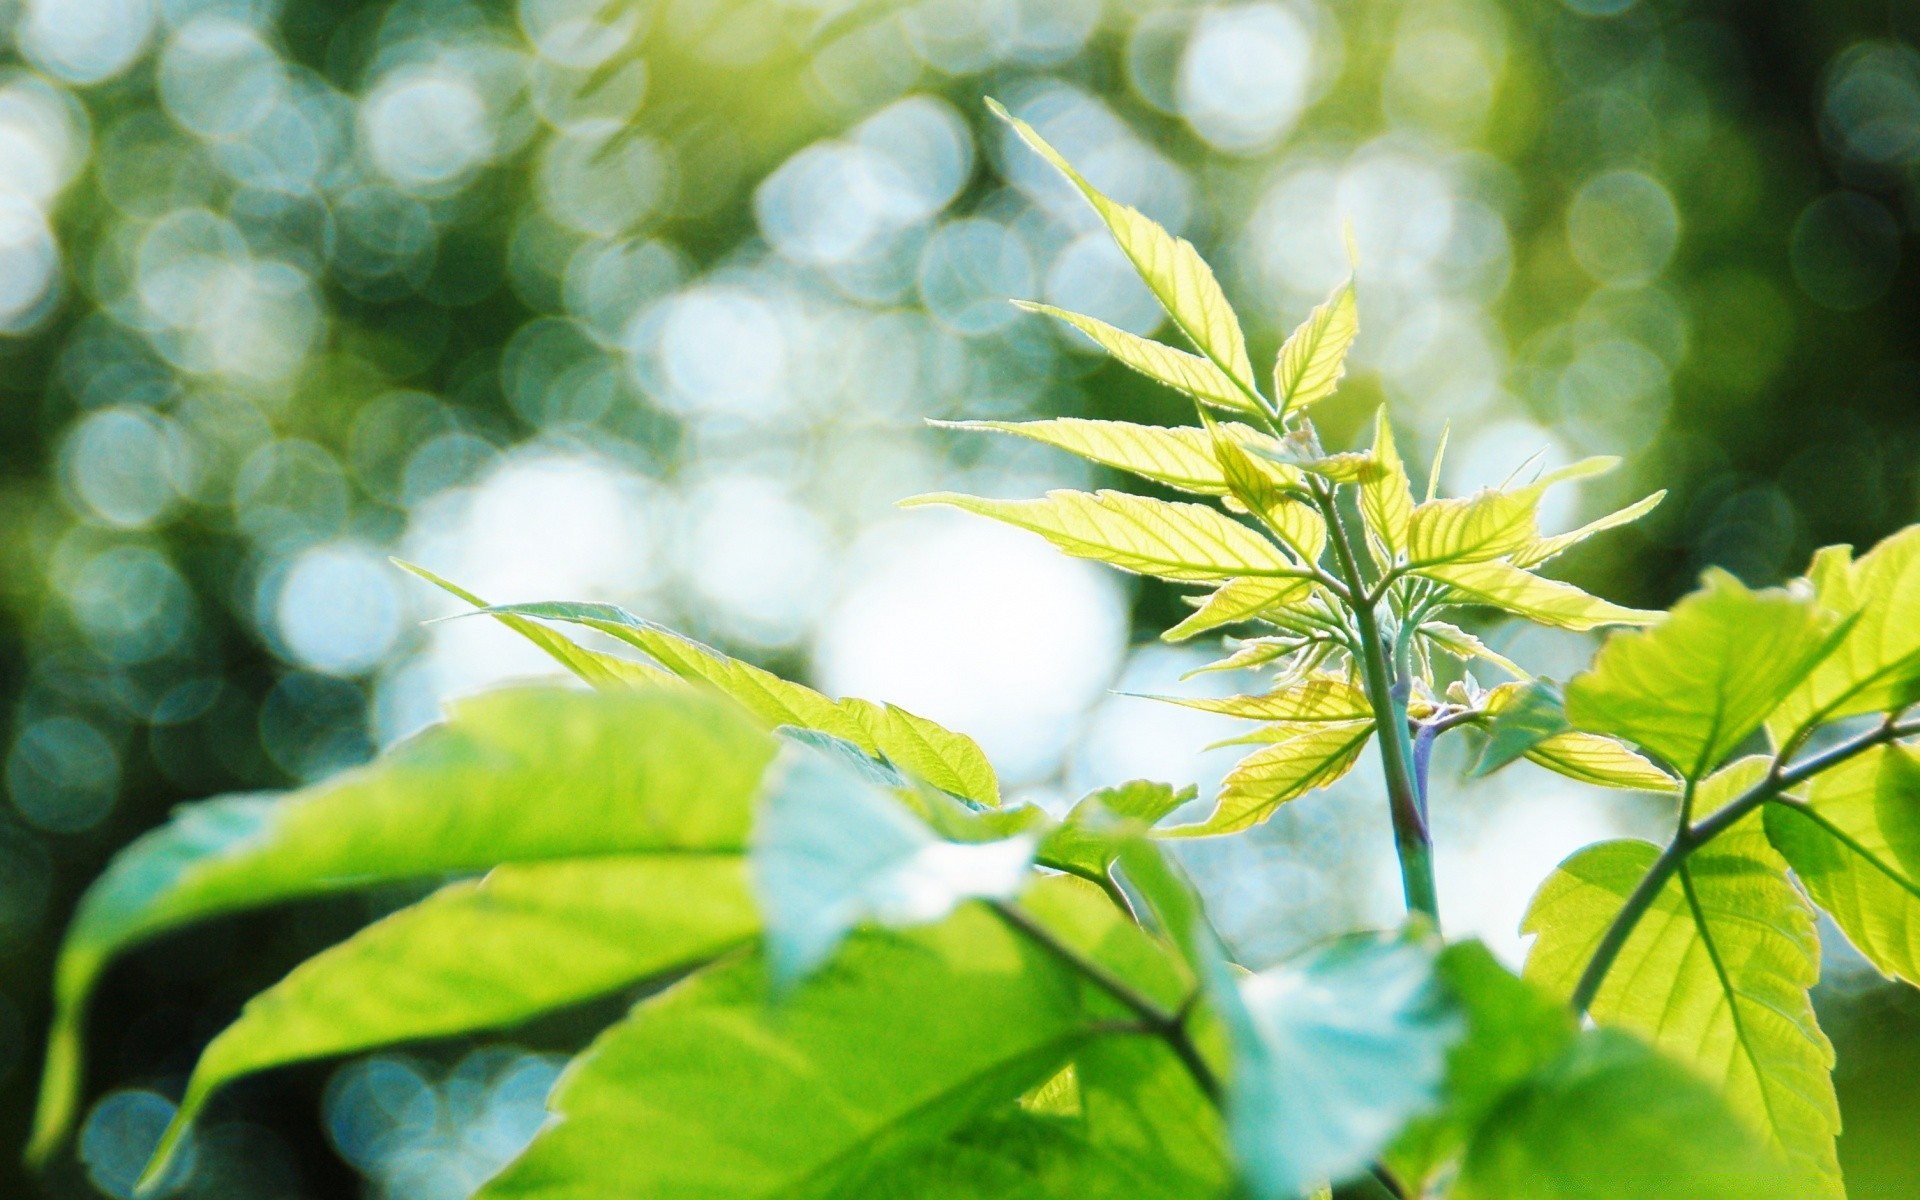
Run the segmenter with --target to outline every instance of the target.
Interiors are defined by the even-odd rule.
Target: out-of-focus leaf
[[[1358,332],[1357,304],[1352,280],[1346,281],[1289,335],[1282,347],[1274,368],[1274,403],[1281,417],[1332,395],[1345,371],[1346,355]]]
[[[1376,416],[1374,441],[1371,452],[1372,468],[1360,483],[1360,507],[1370,532],[1391,559],[1408,548],[1411,523],[1415,505],[1409,478],[1396,446],[1384,406]]]
[[[1305,578],[1307,572],[1259,534],[1212,509],[1198,504],[1162,501],[1111,491],[1092,493],[1057,490],[1038,500],[991,500],[949,493],[928,494],[900,502],[905,507],[939,504],[959,508],[1035,532],[1071,556],[1095,559],[1129,571],[1175,581],[1211,581],[1243,576]]]
[[[1124,840],[1150,828],[1198,794],[1193,784],[1177,790],[1169,784],[1138,780],[1116,786],[1097,790],[1081,798],[1058,826],[1048,832],[1041,844],[1038,860],[1045,865],[1069,871],[1086,879],[1105,880]]]
[[[1466,1032],[1466,1021],[1435,973],[1437,946],[1417,937],[1355,935],[1224,987],[1235,987],[1239,1003],[1221,1002],[1235,1060],[1227,1107],[1229,1132],[1251,1193],[1266,1200],[1291,1200],[1327,1180],[1340,1181],[1360,1172],[1413,1119],[1434,1108],[1441,1098],[1448,1053]]]
[[[1334,782],[1352,769],[1374,728],[1372,719],[1340,722],[1307,722],[1274,726],[1261,740],[1272,737],[1272,743],[1242,759],[1225,778],[1213,812],[1202,824],[1173,827],[1165,831],[1168,836],[1209,836],[1240,831],[1265,821],[1280,805]]]
[[[1768,803],[1764,815],[1765,830],[1817,904],[1825,909],[1848,938],[1882,973],[1920,984],[1920,751],[1909,745],[1890,745],[1873,749],[1816,777],[1807,787],[1804,803]]]
[[[1660,625],[1645,632],[1615,635],[1603,646],[1589,670],[1572,680],[1567,687],[1567,714],[1580,729],[1619,736],[1660,757],[1688,778],[1701,779],[1728,756],[1832,648],[1835,622],[1808,599],[1779,590],[1752,592],[1726,571],[1708,571],[1704,589],[1686,596]]]
[[[1811,574],[1819,604],[1835,614],[1851,615],[1854,619],[1833,654],[1820,663],[1768,719],[1769,727],[1781,741],[1800,728],[1856,714],[1896,711],[1920,700],[1920,525],[1889,536],[1856,562],[1846,563],[1844,547],[1830,547],[1817,556]]]
[[[1478,658],[1492,663],[1520,680],[1530,679],[1532,675],[1509,659],[1488,647],[1476,636],[1447,622],[1427,620],[1420,625],[1419,632],[1434,646],[1464,661]]]
[[[1525,752],[1528,760],[1568,778],[1598,786],[1628,790],[1667,793],[1678,790],[1680,782],[1618,741],[1599,735],[1567,730],[1544,739]]]
[[[1569,729],[1562,697],[1558,688],[1544,681],[1537,680],[1513,685],[1503,691],[1501,703],[1488,705],[1487,740],[1472,769],[1473,776],[1484,776],[1535,750],[1542,744]]]
[[[1208,357],[1182,351],[1120,329],[1092,317],[1041,304],[1015,301],[1016,306],[1025,310],[1051,316],[1077,328],[1118,361],[1137,372],[1184,393],[1194,399],[1230,410],[1247,411],[1248,399],[1242,388]]]
[[[1303,600],[1312,593],[1312,581],[1306,578],[1256,577],[1230,579],[1206,597],[1195,612],[1162,634],[1163,641],[1177,642],[1223,626],[1257,618],[1270,609]]]
[[[179,1109],[142,1181],[161,1179],[178,1139],[214,1092],[235,1078],[284,1064],[345,1054],[384,1045],[509,1026],[555,1008],[591,999],[644,979],[704,962],[751,941],[759,929],[741,855],[662,854],[501,866],[481,880],[454,883],[308,960],[280,982],[249,1001],[238,1019],[215,1038],[198,1061]]]
[[[891,794],[827,754],[791,745],[775,764],[752,831],[750,865],[765,924],[768,962],[777,982],[788,985],[820,968],[853,930],[869,920],[893,927],[939,921],[967,898],[1011,898],[1024,884],[1035,850],[1034,838],[1023,836],[983,844],[942,841]]]
[[[1632,1031],[1692,1066],[1721,1088],[1733,1110],[1798,1166],[1825,1179],[1829,1195],[1841,1196],[1834,1140],[1841,1120],[1829,1074],[1835,1056],[1815,1017],[1808,993],[1818,976],[1819,950],[1811,907],[1786,876],[1786,865],[1752,816],[1692,853],[1656,898],[1619,954],[1589,1011],[1598,1023]],[[1527,960],[1525,976],[1557,994],[1569,996],[1606,929],[1659,853],[1650,843],[1626,840],[1593,845],[1568,858],[1543,885],[1530,906],[1522,929],[1538,935]],[[1756,756],[1736,763],[1698,786],[1696,806],[1705,812],[1719,807],[1764,776],[1768,760]]]
[[[1213,450],[1212,434],[1197,426],[1162,427],[1115,421],[1060,418],[1025,422],[976,421],[964,422],[930,422],[942,428],[992,431],[1026,438],[1059,448],[1099,464],[1128,472],[1178,490],[1205,495],[1224,495],[1228,489]],[[1272,439],[1246,426],[1229,422],[1221,427],[1232,437],[1244,443],[1276,445]],[[1286,470],[1275,465],[1264,468],[1279,474]]]
[[[787,680],[608,603],[542,602],[492,607],[481,612],[574,623],[597,629],[647,653],[679,678],[711,685],[771,726],[790,725],[819,732],[852,743],[870,754],[879,754],[906,771],[950,792],[992,807],[999,803],[998,782],[988,758],[973,739],[892,705],[851,698],[836,701],[808,687]]]
[[[1807,1200],[1817,1193],[1778,1164],[1711,1090],[1692,1072],[1627,1035],[1606,1029],[1584,1033],[1551,1065],[1508,1093],[1478,1126],[1449,1197],[1460,1200]]]
[[[1610,513],[1569,532],[1541,538],[1511,555],[1509,560],[1516,566],[1531,568],[1544,563],[1599,533],[1629,524],[1650,512],[1662,502],[1666,494],[1664,489],[1623,508]]]
[[[66,1133],[80,1089],[81,1020],[94,981],[114,953],[154,935],[219,914],[391,880],[423,878],[517,862],[666,851],[739,851],[745,844],[753,796],[773,751],[772,741],[724,703],[678,690],[598,694],[556,689],[515,689],[477,696],[454,707],[447,723],[430,728],[373,763],[292,794],[237,796],[192,805],[124,850],[82,899],[56,965],[56,1006],[31,1154],[43,1162]]]
[[[1244,393],[1239,408],[1250,413],[1259,411],[1244,334],[1212,271],[1190,243],[1174,236],[1136,210],[1108,199],[1026,124],[989,99],[991,110],[1010,124],[1024,142],[1054,165],[1086,198],[1114,236],[1119,247],[1175,323],[1205,358],[1211,360]]]
[[[1657,611],[1626,608],[1600,599],[1563,582],[1546,579],[1499,561],[1442,565],[1421,572],[1462,592],[1462,602],[1484,604],[1543,625],[1582,632],[1607,625],[1647,625],[1665,615]]]
[[[1151,698],[1186,707],[1242,718],[1276,722],[1346,722],[1372,719],[1372,710],[1363,690],[1341,675],[1315,674],[1262,695],[1243,695],[1227,697],[1189,697],[1157,696]]]

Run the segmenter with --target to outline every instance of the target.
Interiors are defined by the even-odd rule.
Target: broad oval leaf
[[[1626,608],[1590,595],[1566,583],[1543,578],[1500,561],[1444,565],[1428,568],[1421,573],[1448,585],[1460,594],[1459,603],[1484,604],[1542,625],[1582,632],[1608,625],[1647,625],[1665,615],[1657,611]]]
[[[237,796],[184,807],[170,822],[127,847],[82,899],[56,962],[54,1016],[31,1154],[41,1161],[57,1147],[71,1119],[80,1086],[81,1019],[94,982],[110,957],[134,943],[194,921],[237,910],[394,880],[482,870],[499,864],[654,851],[738,851],[745,847],[753,796],[773,751],[773,741],[721,701],[675,691],[596,693],[548,689],[511,689],[467,699],[454,707],[446,724],[428,729],[371,764],[286,796]]]
[[[1346,355],[1358,332],[1357,304],[1352,280],[1346,281],[1290,334],[1279,353],[1274,370],[1274,401],[1279,418],[1332,395],[1345,371]]]
[[[1615,635],[1603,646],[1589,670],[1572,680],[1567,687],[1567,713],[1575,727],[1619,736],[1660,757],[1687,778],[1701,779],[1741,744],[1832,648],[1835,621],[1807,599],[1779,590],[1752,592],[1726,571],[1708,571],[1704,588],[1684,598],[1661,624],[1645,632]]]
[[[1175,581],[1209,581],[1244,576],[1306,578],[1306,570],[1253,530],[1204,505],[1156,500],[1112,491],[1092,493],[1057,490],[1038,500],[992,500],[950,493],[934,493],[899,502],[902,506],[945,505],[982,515],[1038,534],[1069,555],[1097,560],[1133,572]]]
[[[1247,412],[1249,402],[1244,390],[1213,361],[1116,328],[1095,318],[1042,304],[1014,301],[1017,308],[1057,318],[1086,334],[1107,353],[1131,369],[1205,403],[1236,411]]]

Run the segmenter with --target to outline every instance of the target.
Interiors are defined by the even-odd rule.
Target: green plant
[[[1566,535],[1540,536],[1534,514],[1546,487],[1612,465],[1599,459],[1461,499],[1416,495],[1383,417],[1366,452],[1326,453],[1304,413],[1336,387],[1358,320],[1350,281],[1288,338],[1264,395],[1225,297],[1194,248],[1099,194],[1017,120],[1014,128],[1081,188],[1198,354],[1055,311],[1127,364],[1195,398],[1201,424],[1178,430],[1068,419],[986,427],[1035,439],[1225,506],[1063,491],[1033,502],[926,496],[1037,532],[1068,552],[1210,590],[1169,639],[1248,622],[1265,627],[1219,665],[1273,670],[1267,693],[1191,703],[1264,723],[1201,824],[1162,824],[1193,793],[1139,781],[1089,794],[1062,820],[1002,802],[992,767],[971,739],[889,705],[826,697],[604,604],[494,606],[413,568],[538,643],[595,690],[514,689],[472,699],[374,764],[282,798],[237,797],[197,805],[126,850],[83,901],[57,968],[57,1012],[32,1156],[46,1160],[66,1135],[81,1087],[80,1036],[88,990],[111,955],[159,932],[227,911],[390,880],[467,875],[314,958],[259,996],[205,1051],[147,1176],[154,1187],[201,1106],[227,1080],[276,1065],[490,1028],[640,984],[656,985],[576,1060],[551,1101],[558,1117],[482,1196],[1293,1196],[1364,1175],[1402,1197],[1840,1196],[1830,1048],[1812,1016],[1815,902],[1879,968],[1912,981],[1920,960],[1920,764],[1901,712],[1920,695],[1920,529],[1906,530],[1855,562],[1844,547],[1820,551],[1804,582],[1760,592],[1718,573],[1666,615],[1622,608],[1535,573],[1574,543],[1645,513],[1657,495]],[[1369,738],[1378,744],[1410,919],[1398,933],[1356,934],[1254,975],[1232,965],[1164,841],[1243,830],[1351,769]],[[1608,842],[1576,853],[1545,882],[1526,919],[1537,939],[1521,979],[1475,944],[1442,941],[1427,820],[1433,740],[1478,729],[1483,771],[1522,757],[1589,783],[1672,794],[1678,814],[1670,843]],[[1481,607],[1566,629],[1628,624],[1564,690],[1527,675],[1442,616]],[[598,629],[646,654],[647,664],[590,651],[554,632],[553,621]],[[1479,661],[1516,677],[1488,690],[1448,663]]]

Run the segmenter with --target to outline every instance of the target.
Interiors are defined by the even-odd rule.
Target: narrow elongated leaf
[[[191,922],[242,909],[393,880],[481,870],[502,863],[656,851],[737,851],[744,847],[752,801],[773,742],[722,702],[675,690],[604,694],[548,689],[514,689],[477,696],[454,707],[447,723],[429,729],[367,766],[286,796],[238,796],[193,805],[122,852],[83,898],[56,964],[56,1003],[32,1154],[43,1161],[65,1134],[80,1088],[80,1029],[88,994],[110,956],[133,944]]]
[[[1568,778],[1597,786],[1668,794],[1679,789],[1680,782],[1618,741],[1599,735],[1570,730],[1553,735],[1529,748],[1525,755],[1528,760]]]
[[[1313,585],[1310,579],[1282,577],[1249,577],[1229,580],[1206,597],[1195,612],[1162,634],[1163,641],[1178,642],[1223,626],[1257,618],[1267,611],[1303,600],[1312,593]]]
[[[1599,533],[1629,524],[1650,512],[1662,502],[1666,494],[1664,488],[1622,509],[1615,511],[1566,533],[1544,537],[1512,554],[1509,559],[1514,565],[1528,568],[1540,565]]]
[[[1554,1062],[1505,1094],[1477,1128],[1449,1196],[1454,1200],[1769,1200],[1802,1200],[1816,1193],[1784,1170],[1695,1074],[1624,1033],[1605,1029],[1584,1033]]]
[[[1104,562],[1129,571],[1175,581],[1210,581],[1242,576],[1304,578],[1307,572],[1258,533],[1203,505],[1162,501],[1111,491],[1092,493],[1057,490],[1040,500],[991,500],[949,493],[919,496],[900,502],[905,507],[940,504],[960,508],[1037,533],[1068,554]]]
[[[407,1041],[506,1027],[555,1008],[591,999],[653,976],[696,965],[750,942],[760,927],[740,855],[683,854],[595,858],[499,867],[482,880],[454,883],[307,961],[279,983],[249,1001],[239,1017],[205,1049],[189,1081],[185,1097],[142,1182],[163,1178],[173,1146],[210,1096],[231,1079],[274,1067]]]
[[[679,678],[711,685],[771,726],[792,725],[844,740],[954,794],[991,806],[999,804],[998,782],[988,759],[973,739],[892,705],[851,698],[835,700],[633,614],[616,605],[578,602],[544,602],[492,607],[481,612],[575,623],[599,630],[647,653]]]
[[[1417,568],[1456,563],[1472,563],[1502,558],[1537,540],[1537,495],[1484,489],[1471,497],[1430,500],[1415,507],[1410,518],[1407,551],[1409,562]]]
[[[1819,954],[1811,907],[1786,877],[1786,864],[1768,843],[1756,815],[1694,852],[1663,889],[1622,949],[1590,1010],[1596,1021],[1634,1032],[1694,1067],[1721,1088],[1733,1109],[1795,1165],[1825,1180],[1829,1195],[1841,1196],[1834,1142],[1841,1121],[1829,1074],[1834,1059],[1831,1045],[1817,1024],[1808,993],[1818,976]],[[1658,854],[1655,846],[1633,840],[1592,845],[1569,859],[1541,886],[1522,928],[1538,935],[1527,960],[1526,977],[1561,995],[1569,994],[1608,926]],[[1768,760],[1751,757],[1699,785],[1696,807],[1710,812],[1764,776]]]
[[[1485,704],[1487,741],[1471,771],[1474,776],[1483,776],[1497,770],[1569,729],[1559,688],[1544,680],[1502,686],[1489,695]]]
[[[1324,519],[1317,509],[1282,487],[1271,466],[1264,466],[1204,413],[1201,414],[1212,439],[1213,450],[1232,497],[1263,523],[1301,563],[1316,563],[1325,549],[1328,533]]]
[[[1200,825],[1176,826],[1166,831],[1167,836],[1209,836],[1240,831],[1265,821],[1280,805],[1339,779],[1352,769],[1374,728],[1371,719],[1358,721],[1301,723],[1276,726],[1272,735],[1277,740],[1241,760],[1223,781],[1214,812]]]
[[[1252,370],[1240,324],[1210,268],[1188,241],[1174,236],[1136,210],[1108,199],[1024,122],[990,99],[987,104],[1032,148],[1059,170],[1086,198],[1114,236],[1119,247],[1176,324],[1201,353],[1237,384],[1244,394],[1243,411],[1256,412],[1261,407],[1252,384]]]
[[[1278,722],[1344,722],[1371,720],[1373,713],[1364,691],[1345,677],[1325,674],[1315,674],[1266,694],[1223,697],[1151,697],[1176,705],[1248,719]]]
[[[1857,714],[1897,710],[1920,700],[1920,525],[1892,535],[1855,563],[1844,562],[1844,548],[1831,548],[1812,572],[1819,602],[1833,612],[1854,617],[1838,647],[1786,699],[1768,723],[1780,740],[1802,727]]]
[[[878,1153],[937,1143],[990,1107],[1004,1106],[1058,1069],[1105,1022],[1124,1011],[1057,957],[980,906],[967,906],[937,926],[857,935],[825,971],[783,999],[773,996],[765,966],[755,958],[709,971],[643,1003],[598,1039],[569,1069],[550,1102],[556,1115],[525,1154],[480,1190],[480,1200],[580,1200],[611,1196],[801,1197],[833,1195]],[[1158,953],[1095,889],[1060,876],[1038,887],[1029,903],[1069,906],[1083,936],[1124,941],[1129,953]],[[1163,991],[1174,982],[1165,974],[1142,987]]]
[[[1447,622],[1429,620],[1422,623],[1418,632],[1432,645],[1462,660],[1481,659],[1492,663],[1520,680],[1531,679],[1530,674],[1509,659],[1492,650],[1474,635]]]
[[[1210,431],[1196,426],[1161,427],[1116,421],[1059,418],[1025,422],[930,422],[942,428],[991,431],[1022,437],[1059,448],[1102,465],[1125,471],[1181,491],[1204,495],[1223,495],[1229,489],[1216,459]],[[1231,437],[1245,444],[1278,446],[1272,439],[1246,426],[1230,422],[1221,426]],[[1266,468],[1284,483],[1286,469],[1271,463]]]
[[[1308,318],[1289,335],[1280,351],[1274,370],[1274,400],[1280,417],[1332,395],[1344,373],[1347,353],[1358,332],[1357,304],[1352,280],[1348,280],[1309,314]]]
[[[1426,569],[1422,573],[1451,586],[1462,594],[1462,602],[1485,604],[1543,625],[1582,632],[1608,625],[1646,625],[1665,615],[1657,611],[1626,608],[1594,597],[1568,584],[1534,575],[1500,561],[1443,565]]]
[[[1448,1052],[1467,1030],[1455,1002],[1436,979],[1436,947],[1418,938],[1362,935],[1340,940],[1280,966],[1215,989],[1235,988],[1240,1003],[1220,1002],[1233,1049],[1234,1069],[1227,1110],[1229,1131],[1251,1191],[1264,1200],[1291,1200],[1326,1180],[1341,1181],[1359,1172],[1411,1119],[1434,1107],[1440,1099]]]
[[[1912,983],[1920,982],[1920,751],[1905,744],[1873,749],[1815,778],[1807,787],[1804,803],[1766,805],[1765,830],[1811,895],[1869,961],[1886,974]]]
[[[1077,328],[1124,365],[1197,400],[1230,410],[1248,412],[1248,398],[1240,386],[1209,358],[1182,351],[1117,328],[1092,317],[1041,304],[1015,301],[1017,308],[1051,316]]]
[[[1723,570],[1707,572],[1704,589],[1686,596],[1660,625],[1646,632],[1613,636],[1597,655],[1590,670],[1569,682],[1566,710],[1575,727],[1625,738],[1664,760],[1688,778],[1702,778],[1728,756],[1832,648],[1835,622],[1808,599],[1777,590],[1753,592]]]
[[[1410,480],[1397,449],[1384,406],[1376,416],[1374,440],[1370,455],[1373,467],[1360,483],[1360,507],[1370,532],[1378,545],[1384,548],[1389,562],[1408,548],[1415,503]]]
[[[1025,881],[1036,843],[1027,836],[968,845],[941,840],[894,796],[828,755],[800,746],[789,746],[776,763],[753,830],[750,859],[754,886],[765,919],[768,961],[776,982],[786,986],[819,968],[855,928],[868,920],[891,926],[922,924],[942,919],[964,899],[1013,897]]]

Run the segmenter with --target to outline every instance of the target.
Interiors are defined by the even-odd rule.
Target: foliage
[[[245,1072],[404,1040],[501,1027],[553,1008],[642,986],[645,994],[576,1059],[551,1099],[555,1118],[482,1197],[893,1195],[1033,1195],[1296,1196],[1367,1173],[1401,1196],[1840,1195],[1830,1048],[1807,999],[1818,968],[1815,902],[1889,975],[1916,976],[1920,771],[1901,712],[1920,692],[1920,572],[1911,530],[1860,558],[1824,550],[1802,583],[1758,593],[1718,573],[1668,614],[1623,608],[1536,573],[1573,543],[1645,513],[1656,495],[1566,535],[1542,536],[1536,512],[1549,486],[1610,467],[1596,459],[1461,498],[1416,493],[1383,415],[1368,451],[1328,453],[1308,414],[1336,386],[1357,327],[1357,285],[1346,281],[1279,350],[1271,396],[1258,389],[1239,322],[1193,247],[1095,190],[1027,126],[1012,124],[1081,190],[1196,352],[1154,345],[1072,313],[1053,312],[1128,364],[1194,399],[1200,424],[1182,429],[1066,421],[984,427],[1039,440],[1221,506],[1100,491],[1021,501],[925,496],[1033,531],[1069,553],[1209,590],[1169,638],[1240,623],[1262,629],[1221,663],[1271,671],[1265,693],[1191,703],[1261,723],[1202,821],[1164,824],[1189,794],[1144,780],[1090,794],[1063,819],[1003,801],[990,764],[973,741],[896,707],[824,696],[602,603],[484,606],[598,691],[512,690],[472,700],[374,765],[278,799],[234,798],[195,806],[127,851],[89,895],[66,942],[35,1156],[57,1152],[81,1087],[80,1034],[88,993],[111,955],[163,931],[223,912],[389,880],[465,876],[305,964],[260,996],[206,1051],[146,1178],[157,1181],[210,1094]],[[1378,747],[1410,918],[1403,930],[1346,938],[1256,974],[1235,967],[1162,841],[1242,830],[1352,769],[1369,741]],[[1536,940],[1522,979],[1438,931],[1426,764],[1436,738],[1474,729],[1487,771],[1522,757],[1584,782],[1672,794],[1678,818],[1670,843],[1610,842],[1579,851],[1544,883],[1527,918]],[[1627,625],[1563,691],[1493,653],[1446,617],[1486,608],[1563,629]],[[579,647],[542,622],[578,625],[619,639],[658,665],[638,665]],[[1465,666],[1483,662],[1517,678],[1485,689]]]

